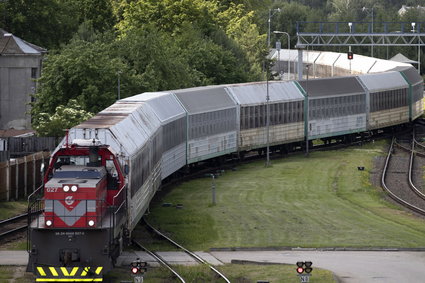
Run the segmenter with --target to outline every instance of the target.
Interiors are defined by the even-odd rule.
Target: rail
[[[395,137],[393,137],[385,162],[383,171],[381,179],[381,184],[382,188],[386,191],[391,198],[402,205],[422,215],[425,215],[425,210],[413,205],[394,194],[387,186],[385,180],[389,162],[391,158],[393,150],[395,143]]]
[[[177,271],[176,271],[164,260],[158,255],[155,253],[149,250],[141,244],[138,242],[134,240],[132,240],[133,243],[140,248],[144,250],[151,256],[161,264],[174,274],[180,281],[180,282],[184,283],[186,282],[181,275],[179,275]]]
[[[410,155],[409,168],[409,177],[408,175],[409,184],[411,188],[418,196],[424,200],[425,200],[425,194],[420,191],[414,184],[412,179],[412,175],[414,159],[415,155],[419,152],[415,152],[416,137],[414,129],[413,131],[412,146]],[[425,154],[422,155],[425,156]]]
[[[214,272],[224,280],[229,283],[230,283],[230,280],[218,270],[206,261],[194,253],[185,248],[165,235],[159,231],[157,230],[152,226],[144,219],[144,221],[148,227],[158,235],[162,237],[177,247],[181,249],[189,255],[194,258],[201,263],[206,265]]]

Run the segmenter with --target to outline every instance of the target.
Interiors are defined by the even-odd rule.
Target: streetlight
[[[271,23],[271,19],[273,15],[277,12],[279,12],[282,10],[279,8],[275,9],[269,9],[268,18],[268,29],[267,42],[267,46],[270,47],[270,35]]]
[[[420,75],[420,69],[421,65],[420,60],[420,46],[418,43],[418,71]],[[411,24],[412,28],[411,32],[415,33],[416,32],[415,28],[416,26],[416,22],[412,22]],[[419,26],[418,28],[418,33],[419,31]],[[419,39],[418,42],[419,44]]]
[[[269,107],[270,109],[269,103],[270,99],[269,94],[269,66],[266,66],[266,164],[265,164],[267,168],[270,164],[269,147],[270,147],[269,143],[269,137],[270,117],[270,112]],[[269,9],[268,18],[268,24],[267,45],[267,49],[269,55],[270,49],[270,33],[271,19],[274,14],[281,11],[280,8],[276,8],[278,9]]]
[[[117,72],[118,80],[117,84],[118,83],[117,88],[118,94],[117,92],[118,98],[117,100],[120,100],[120,74],[123,72],[120,70],[118,71]]]
[[[286,34],[288,38],[287,41],[288,39],[288,54],[289,52],[288,61],[288,79],[290,79],[290,36],[287,32],[277,31],[273,31],[274,34]],[[280,51],[278,51],[278,61],[280,61]]]
[[[370,8],[364,7],[362,8],[362,12],[366,12],[369,15],[371,15],[372,19],[371,31],[372,35],[372,40],[371,53],[371,57],[374,57],[374,41],[373,37],[374,29],[374,8],[373,6]]]
[[[309,97],[308,90],[309,74],[309,70],[310,64],[307,64],[306,66],[307,74],[307,78],[305,91],[306,95],[305,100],[305,104],[306,104],[304,109],[305,109],[306,128],[305,133],[306,145],[306,149],[305,156],[308,157],[309,153],[309,131],[310,127],[309,116]]]

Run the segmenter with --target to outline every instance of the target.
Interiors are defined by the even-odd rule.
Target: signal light
[[[301,274],[302,273],[304,272],[304,267],[303,269],[304,263],[305,262],[298,262],[296,263],[297,267],[297,273]]]
[[[305,272],[307,273],[311,273],[313,269],[311,266],[312,266],[312,262],[310,261],[306,261],[305,264]]]
[[[304,272],[308,274],[312,272],[313,268],[310,266],[312,266],[312,262],[310,261],[302,262],[300,261],[296,263],[297,267],[296,271],[300,274],[304,273]]]
[[[131,270],[132,274],[136,274],[140,272],[141,274],[145,274],[143,273],[147,272],[147,262],[142,262],[138,257],[137,260],[132,262],[131,265]]]
[[[353,52],[352,51],[348,51],[347,56],[348,60],[352,60],[353,58]]]

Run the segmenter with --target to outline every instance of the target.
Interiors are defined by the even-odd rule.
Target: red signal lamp
[[[133,274],[137,274],[139,270],[137,267],[133,267],[132,266],[131,271]]]

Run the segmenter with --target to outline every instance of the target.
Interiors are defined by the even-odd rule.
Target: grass
[[[236,172],[226,172],[216,180],[216,191],[217,205],[211,205],[211,178],[203,178],[185,183],[173,189],[160,200],[152,204],[151,212],[147,218],[153,225],[166,232],[175,240],[193,250],[205,250],[222,247],[390,247],[425,247],[425,220],[412,215],[387,202],[381,189],[371,186],[370,179],[374,157],[384,154],[384,142],[334,151],[311,153],[308,159],[301,155],[294,156],[272,161],[273,166],[265,169],[263,160],[238,167]],[[172,207],[162,207],[161,203],[183,204],[183,210]],[[365,171],[358,171],[356,166],[365,166]]]
[[[0,220],[3,220],[19,214],[22,214],[27,212],[27,202],[25,201],[11,202],[7,202],[3,201],[1,202],[0,203]]]
[[[0,202],[0,220],[3,220],[17,215],[22,214],[27,212],[27,202],[25,201],[15,201],[13,202]],[[27,246],[26,238],[22,240],[18,241],[9,243],[3,245],[0,249],[17,250],[26,250]]]
[[[29,283],[34,282],[33,275],[29,273],[25,273],[25,267],[7,266],[0,266],[0,283],[7,283],[14,282],[25,283]]]

